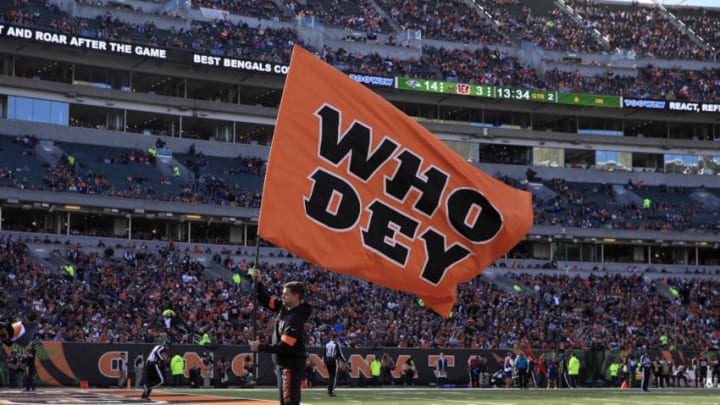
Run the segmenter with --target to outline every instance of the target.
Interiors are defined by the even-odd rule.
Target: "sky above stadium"
[[[659,4],[660,3],[666,6],[686,6],[705,7],[720,8],[720,2],[717,0],[659,0]],[[633,2],[633,0],[612,0],[613,2],[622,3],[627,3],[629,4]],[[643,3],[652,4],[656,2],[652,0],[639,0],[639,3]]]

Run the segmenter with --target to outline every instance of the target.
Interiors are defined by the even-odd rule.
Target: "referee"
[[[647,392],[650,380],[650,376],[651,372],[652,364],[647,352],[645,351],[640,358],[640,363],[642,370],[642,376],[641,387],[643,392]]]
[[[327,392],[329,396],[336,396],[335,390],[337,379],[338,362],[340,361],[347,362],[343,354],[340,346],[337,340],[337,336],[333,333],[325,347],[325,354],[323,358],[325,364],[328,371],[328,383]]]
[[[143,393],[140,399],[148,400],[153,389],[163,385],[165,381],[163,368],[167,365],[169,358],[170,340],[166,340],[161,344],[156,345],[149,354],[145,363]]]

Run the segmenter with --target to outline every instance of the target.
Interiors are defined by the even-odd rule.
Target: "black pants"
[[[648,391],[648,388],[651,376],[651,369],[648,367],[643,367],[642,372],[642,376],[641,387],[643,391]]]
[[[325,359],[325,364],[328,371],[328,382],[327,391],[329,395],[335,392],[335,388],[337,383],[337,374],[338,364],[337,359]]]
[[[35,390],[34,377],[36,373],[36,368],[33,364],[32,366],[26,366],[25,381],[25,389],[26,391]]]
[[[18,371],[15,369],[10,369],[8,370],[9,378],[9,384],[10,388],[17,388],[18,386]]]
[[[528,388],[528,372],[527,368],[519,368],[517,369],[518,379],[518,387],[521,388]]]
[[[150,362],[146,364],[144,372],[144,395],[148,397],[153,389],[163,385],[165,382],[164,374],[162,368],[158,364],[153,362]]]
[[[301,395],[301,384],[304,377],[304,362],[298,366],[285,368],[283,367],[276,367],[276,373],[280,398],[280,405],[300,405]]]
[[[382,372],[381,373],[382,378],[381,381],[382,384],[391,385],[393,384],[393,378],[391,369],[389,367],[387,368],[383,368]]]
[[[471,385],[470,383],[471,388],[479,388],[480,384],[480,373],[477,371],[470,371],[470,377]]]
[[[563,374],[563,381],[562,382],[566,388],[570,388],[574,387],[572,384],[572,380],[571,382],[570,377],[566,370],[565,372],[564,370]]]
[[[173,377],[173,385],[177,387],[179,387],[183,385],[183,375],[181,374],[174,374]]]

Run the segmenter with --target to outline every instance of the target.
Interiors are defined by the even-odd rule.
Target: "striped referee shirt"
[[[343,361],[346,361],[339,344],[333,340],[332,340],[326,344],[325,359],[335,359],[339,358]]]

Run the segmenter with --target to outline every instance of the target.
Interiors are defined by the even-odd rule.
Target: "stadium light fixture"
[[[187,219],[198,220],[202,219],[202,216],[194,214],[189,214],[185,215],[186,220]]]
[[[64,208],[68,210],[72,210],[76,211],[81,209],[83,207],[76,205],[65,205]]]
[[[603,238],[602,241],[608,243],[613,243],[617,241],[615,238]]]

